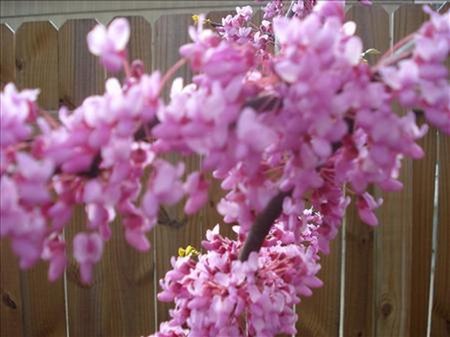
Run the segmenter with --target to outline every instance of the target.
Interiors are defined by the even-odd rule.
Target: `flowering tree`
[[[450,13],[441,15],[425,7],[431,18],[417,32],[403,40],[371,67],[362,57],[362,42],[355,34],[356,23],[345,21],[342,1],[294,1],[288,9],[281,0],[274,0],[264,7],[264,19],[258,28],[251,23],[251,7],[236,8],[236,15],[223,18],[220,24],[197,17],[197,27],[190,27],[191,42],[180,48],[181,59],[165,74],[144,74],[142,61],[127,61],[126,48],[130,33],[127,20],[117,18],[107,28],[99,24],[87,35],[89,50],[111,71],[125,70],[126,76],[122,84],[115,77],[107,80],[104,95],[89,97],[73,111],[61,107],[58,122],[36,105],[39,90],[19,90],[9,83],[1,94],[0,158],[1,186],[1,236],[9,238],[22,268],[31,268],[40,258],[49,261],[48,279],[55,280],[62,275],[67,263],[66,245],[62,234],[76,205],[83,205],[87,216],[86,230],[73,237],[73,256],[79,264],[83,282],[91,282],[93,266],[101,259],[104,243],[111,238],[110,224],[119,212],[128,244],[143,252],[151,247],[146,235],[156,225],[160,206],[176,204],[186,197],[184,209],[188,215],[197,212],[207,200],[209,182],[206,178],[211,171],[227,193],[216,206],[225,223],[234,224],[237,240],[220,236],[219,225],[206,233],[202,254],[191,247],[172,261],[173,268],[161,282],[160,301],[175,301],[170,321],[162,324],[155,336],[274,336],[280,333],[295,333],[296,315],[292,307],[322,283],[316,276],[320,268],[319,254],[329,252],[329,243],[337,234],[347,206],[353,198],[363,221],[372,226],[378,225],[374,210],[382,204],[366,191],[371,184],[385,191],[398,191],[403,185],[397,180],[402,157],[421,158],[424,152],[415,142],[427,132],[428,125],[416,126],[415,115],[424,112],[427,122],[450,135],[450,100],[447,69],[443,64],[450,53]],[[173,164],[161,158],[163,154],[175,151],[183,155],[197,154],[203,159],[201,169],[187,173],[182,163]],[[180,78],[173,81],[169,100],[165,103],[160,94],[178,68],[188,65],[195,74],[192,83],[184,85]],[[393,112],[394,103],[409,111],[402,116]],[[149,172],[149,179],[143,184],[144,172]]]

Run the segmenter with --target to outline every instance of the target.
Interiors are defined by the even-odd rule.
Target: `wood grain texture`
[[[8,82],[12,82],[16,80],[15,63],[15,38],[14,33],[7,24],[0,24],[0,82],[0,88],[2,89]]]
[[[86,97],[96,94],[101,94],[104,90],[105,72],[98,59],[88,51],[86,37],[89,31],[94,27],[97,22],[91,19],[82,19],[78,20],[69,20],[60,27],[58,35],[59,51],[59,103],[72,109],[81,104]]]
[[[378,212],[380,224],[375,233],[375,256],[374,260],[375,268],[375,336],[410,336],[410,313],[411,281],[412,247],[412,164],[410,160],[404,160],[399,179],[404,183],[404,188],[401,192],[391,193],[381,193],[377,196],[383,196],[384,202]]]
[[[164,277],[166,273],[171,267],[170,262],[170,257],[178,255],[178,248],[192,245],[197,249],[201,249],[201,241],[204,236],[204,213],[200,212],[186,218],[183,211],[184,203],[180,202],[178,205],[171,207],[165,207],[169,217],[183,223],[185,219],[187,222],[180,228],[176,228],[165,225],[158,225],[154,230],[154,240],[156,259],[156,271],[158,280]],[[174,64],[180,59],[178,48],[189,41],[188,34],[188,26],[193,24],[192,18],[192,14],[180,14],[178,15],[165,15],[160,17],[156,22],[154,26],[154,68],[159,70],[163,74]],[[194,156],[182,158],[174,154],[165,156],[166,160],[175,163],[182,160],[185,164],[186,172],[188,173],[199,168],[200,164],[199,158]],[[157,301],[157,318],[158,324],[169,319],[168,311],[173,305]],[[186,65],[178,70],[173,78],[182,77],[185,84],[189,83],[192,74]],[[167,99],[171,84],[169,80],[163,92],[165,98]]]
[[[431,324],[431,337],[450,337],[450,244],[449,246],[450,238],[450,137],[441,133],[439,136],[439,198],[438,205],[439,209],[438,216],[438,231],[437,254],[435,270],[435,277]]]
[[[48,110],[55,110],[58,106],[58,52],[57,37],[58,33],[54,25],[46,20],[41,22],[31,22],[22,24],[16,33],[16,54],[17,82],[20,88],[40,88],[40,94],[38,98],[38,102],[41,107]]]
[[[410,308],[410,336],[422,337],[426,335],[428,321],[429,293],[431,269],[432,239],[434,202],[434,188],[435,168],[437,156],[437,135],[435,129],[431,129],[425,137],[418,142],[423,148],[426,154],[423,159],[414,161],[412,168],[413,172],[412,183],[413,202],[412,215],[412,256],[410,293],[411,299]],[[420,5],[403,5],[394,13],[394,43],[417,30],[427,18]],[[422,116],[418,121],[421,125],[424,121]]]
[[[450,337],[450,235],[450,136],[440,133],[438,137],[439,147],[438,159],[439,165],[439,185],[437,242],[434,288],[431,322],[431,337]],[[446,12],[450,10],[450,3],[447,3],[442,12]],[[450,60],[448,57],[446,64],[450,73]]]
[[[115,316],[114,310],[121,307],[121,298],[117,283],[119,273],[115,270],[113,274],[110,269],[108,275],[105,270],[108,264],[112,262],[114,254],[110,241],[105,247],[102,261],[95,268],[93,281],[91,285],[86,286],[81,283],[78,266],[72,255],[73,249],[72,241],[77,232],[86,230],[86,218],[83,207],[77,207],[71,222],[66,228],[65,233],[69,255],[69,265],[67,271],[67,299],[69,326],[69,336],[119,336],[123,331],[121,326],[123,322]],[[69,20],[60,28],[58,37],[59,47],[59,62],[60,74],[59,78],[60,96],[60,104],[72,109],[80,105],[87,96],[103,91],[105,73],[97,58],[90,54],[87,48],[86,35],[95,25],[96,20]],[[118,240],[117,236],[112,240]]]
[[[356,207],[352,202],[346,213],[346,232],[345,279],[344,318],[343,325],[344,336],[354,337],[373,336],[374,322],[373,316],[374,312],[373,302],[374,282],[374,266],[373,262],[374,252],[374,229],[362,222],[359,218]],[[379,4],[368,7],[354,4],[346,13],[346,19],[354,21],[357,25],[356,35],[361,37],[363,44],[363,49],[375,48],[381,52],[388,50],[389,46],[389,16]],[[378,57],[372,55],[368,57],[369,64],[374,64]]]
[[[330,246],[330,254],[326,256],[322,254],[321,261],[322,269],[317,275],[324,283],[323,288],[314,289],[312,297],[302,299],[301,303],[296,306],[296,311],[299,317],[296,326],[298,331],[297,335],[304,337],[319,337],[324,336],[335,337],[339,336],[340,307],[340,283],[341,263],[342,233],[339,233]]]
[[[376,192],[377,197],[383,197],[384,202],[377,212],[380,224],[375,233],[375,255],[374,259],[375,271],[375,296],[374,300],[375,310],[375,336],[409,336],[411,332],[410,328],[411,322],[411,283],[412,261],[413,213],[413,168],[411,159],[405,158],[402,162],[399,179],[403,184],[403,190],[399,192]],[[396,19],[398,14],[394,13],[394,32],[393,41],[394,45],[404,35],[404,23]],[[395,108],[399,115],[403,115],[405,112]]]
[[[56,28],[49,22],[42,21],[23,24],[16,33],[16,49],[17,83],[20,88],[41,88],[41,93],[38,99],[39,104],[43,109],[50,110],[56,109],[58,105],[58,35]],[[47,278],[47,265],[41,262],[31,270],[21,273],[21,285],[23,308],[24,336],[33,336],[60,337],[66,335],[66,328],[63,281],[61,280],[51,284]]]
[[[78,266],[72,257],[67,274],[68,283],[67,288],[69,313],[68,311],[70,336],[128,336],[149,335],[154,329],[154,262],[152,253],[139,254],[126,243],[119,217],[118,218],[111,224],[112,238],[105,246],[102,261],[95,267],[95,277],[91,285],[84,285],[80,282]],[[80,105],[84,98],[92,94],[103,92],[105,72],[98,59],[89,53],[86,42],[86,35],[96,23],[94,20],[73,20],[67,22],[61,27],[59,38],[61,75],[60,84],[62,89],[61,103],[72,107]],[[69,249],[72,250],[72,241],[75,234],[86,229],[86,217],[81,207],[75,213],[73,221],[66,233]],[[141,41],[137,41],[135,37],[129,42],[130,54],[136,55],[140,53],[147,64],[151,62],[150,54],[140,51],[146,47],[150,49],[150,37],[141,34]],[[149,25],[144,21],[137,19],[132,21],[131,27],[139,31],[150,31]],[[145,42],[144,37],[149,41],[148,45],[139,45]]]
[[[20,288],[20,279],[19,262],[13,253],[8,241],[4,239],[0,243],[0,336],[19,337],[23,336],[23,322],[22,318],[23,314],[22,300],[22,296]],[[15,38],[14,33],[6,24],[0,24],[0,85],[2,89],[5,84],[15,81]]]

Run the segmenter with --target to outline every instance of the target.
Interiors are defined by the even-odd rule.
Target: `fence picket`
[[[346,239],[345,281],[344,318],[343,325],[344,336],[373,336],[373,309],[372,305],[374,284],[373,264],[374,248],[374,230],[360,220],[353,202],[347,211],[345,231]],[[363,49],[375,48],[382,53],[389,49],[389,17],[381,5],[374,5],[370,7],[353,5],[347,13],[347,19],[354,21],[357,25],[356,35],[361,36],[363,43]],[[378,58],[371,54],[368,58],[369,64],[374,64]]]
[[[81,285],[78,272],[78,268],[72,258],[68,274],[68,284],[69,324],[71,335],[80,336],[133,336],[150,334],[154,329],[154,317],[153,313],[154,303],[154,266],[152,253],[139,253],[127,244],[124,237],[120,219],[116,219],[111,225],[113,235],[111,240],[106,244],[102,260],[96,267],[95,278],[92,285],[86,286]],[[64,69],[60,80],[64,93],[61,98],[62,102],[69,105],[78,106],[85,97],[93,93],[102,93],[104,85],[105,72],[98,59],[88,52],[85,36],[96,23],[95,20],[69,20],[60,28],[60,67]],[[69,247],[74,235],[79,231],[85,229],[86,219],[81,209],[79,209],[71,227],[67,232]],[[133,32],[129,47],[131,55],[141,56],[148,65],[151,61],[150,54],[136,40],[136,36]],[[131,25],[134,32],[142,30],[149,33],[151,28],[146,21],[139,18],[132,18]],[[148,36],[141,35],[141,39],[145,38],[150,41]]]
[[[450,158],[450,139],[447,135],[439,134],[439,199],[438,203],[439,207],[438,220],[438,231],[437,254],[435,270],[434,295],[433,300],[431,323],[431,336],[435,337],[450,336],[450,245],[449,247],[450,238],[450,162],[448,158]]]
[[[410,315],[411,309],[410,304],[412,253],[413,202],[412,197],[413,188],[412,159],[405,158],[402,163],[399,180],[403,183],[403,191],[392,193],[376,192],[377,197],[383,197],[384,202],[378,211],[380,225],[375,232],[375,252],[374,256],[375,274],[375,336],[410,336]],[[395,20],[397,8],[390,16],[395,19],[390,24],[395,33],[391,38],[394,44],[403,36],[404,32],[395,27],[402,27],[402,23]],[[397,110],[401,116],[405,112]]]
[[[40,107],[47,110],[55,110],[58,105],[58,48],[57,31],[53,24],[47,21],[23,23],[16,32],[16,51],[17,83],[20,88],[40,88],[41,92],[38,99]],[[66,328],[63,281],[59,280],[53,284],[47,280],[47,265],[42,262],[31,270],[21,273],[21,285],[24,315],[24,336],[51,336],[60,337],[66,335]]]
[[[439,186],[437,244],[434,287],[431,321],[431,337],[450,336],[450,267],[449,263],[450,259],[450,212],[449,208],[450,202],[450,137],[441,133],[438,135],[439,149],[438,159],[439,165]],[[442,9],[442,13],[450,11],[450,3],[447,3]],[[446,64],[450,73],[450,61],[448,58]]]
[[[161,279],[171,267],[170,262],[170,257],[178,255],[178,247],[185,247],[189,244],[200,250],[201,246],[201,241],[204,237],[204,213],[200,212],[198,214],[187,217],[183,214],[183,203],[181,202],[176,207],[164,207],[168,214],[169,218],[181,223],[182,227],[177,229],[166,224],[159,224],[154,230],[154,237],[153,242],[155,246],[157,280]],[[174,15],[163,15],[156,22],[154,26],[154,57],[155,69],[159,69],[163,74],[174,64],[179,60],[180,56],[178,51],[180,46],[189,41],[188,34],[188,27],[193,24],[192,18],[192,14],[176,14]],[[164,157],[173,163],[183,160],[185,167],[187,173],[199,168],[200,162],[199,158],[194,156],[181,158],[183,157],[171,154]],[[168,320],[168,311],[173,305],[157,301],[157,320],[158,324],[164,321]],[[184,66],[176,72],[173,78],[182,77],[186,85],[189,82],[192,76],[191,72]],[[164,93],[166,99],[170,90],[171,80],[166,85]]]
[[[0,309],[0,317],[2,318],[0,326],[0,336],[19,337],[23,335],[22,304],[22,296],[20,286],[20,273],[17,260],[12,252],[9,242],[5,241],[0,241],[0,294],[1,298]],[[15,39],[14,32],[5,24],[0,24],[0,86],[3,90],[4,85],[10,82],[14,82],[16,77],[15,64]]]
[[[333,337],[339,335],[340,308],[340,294],[341,252],[341,247],[342,233],[339,233],[330,246],[330,254],[327,256],[322,256],[321,261],[322,269],[317,276],[325,283],[322,288],[315,289],[312,297],[303,299],[296,307],[296,311],[299,317],[297,324],[298,336],[306,337],[321,336],[326,336]]]
[[[117,289],[112,286],[117,279],[117,270],[111,269],[107,270],[107,265],[114,262],[113,248],[111,242],[106,245],[102,261],[96,266],[92,285],[87,286],[83,285],[80,280],[78,266],[73,257],[73,248],[72,241],[76,233],[86,230],[86,219],[83,207],[76,207],[71,224],[67,226],[65,233],[69,255],[69,265],[66,273],[67,277],[67,301],[69,325],[69,335],[74,336],[99,336],[103,334],[117,336],[122,332],[121,324],[115,315],[109,316],[115,307],[120,307],[114,295],[118,293]],[[97,21],[90,19],[69,20],[60,27],[58,36],[59,58],[59,90],[60,104],[72,109],[80,105],[86,96],[102,93],[104,85],[105,73],[97,58],[90,54],[87,48],[86,35],[95,25]],[[116,235],[113,240],[118,240]]]
[[[412,251],[411,279],[410,328],[410,332],[411,336],[425,336],[427,330],[430,276],[431,270],[432,238],[433,225],[434,197],[434,181],[437,152],[436,142],[437,136],[435,129],[430,129],[429,133],[418,142],[423,148],[426,154],[423,159],[413,162],[412,183],[413,194]],[[417,30],[428,17],[423,11],[422,6],[416,5],[403,5],[395,12],[395,25],[394,30],[395,42]],[[421,115],[417,122],[423,123],[425,119]]]

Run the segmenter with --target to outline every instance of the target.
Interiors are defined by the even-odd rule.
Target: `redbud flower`
[[[80,264],[80,268],[81,280],[85,283],[90,283],[92,279],[92,269],[95,263],[97,263],[101,258],[103,250],[103,241],[98,233],[94,232],[90,234],[84,233],[78,233],[75,237],[73,241],[73,252],[75,260]]]
[[[100,56],[101,61],[106,68],[111,71],[117,71],[121,68],[126,55],[126,46],[128,42],[130,34],[130,29],[127,19],[119,18],[112,21],[107,28],[102,25],[98,25],[88,34],[87,39],[89,50],[95,55]]]

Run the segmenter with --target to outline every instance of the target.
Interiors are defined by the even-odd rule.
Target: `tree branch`
[[[240,253],[239,261],[246,261],[248,258],[251,252],[257,252],[261,247],[274,222],[280,215],[282,211],[282,207],[284,198],[292,194],[292,190],[286,192],[280,192],[272,198],[266,207],[257,217],[251,228],[249,233],[243,246]]]

